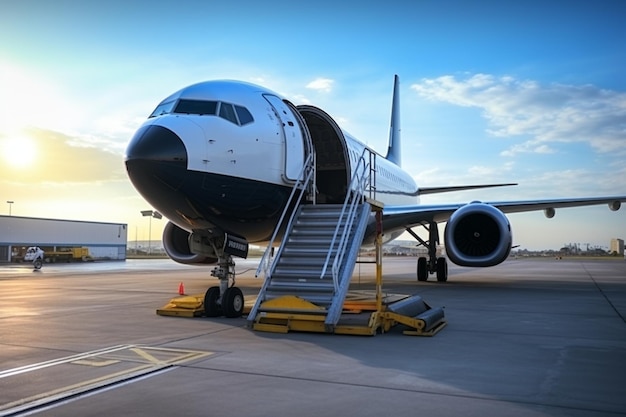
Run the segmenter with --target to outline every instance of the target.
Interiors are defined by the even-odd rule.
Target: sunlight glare
[[[22,169],[28,168],[35,162],[37,154],[37,148],[33,140],[26,136],[20,137],[13,136],[13,137],[2,139],[2,157],[7,164],[15,168]]]

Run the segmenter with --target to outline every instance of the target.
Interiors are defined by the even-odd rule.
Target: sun
[[[31,167],[37,159],[37,148],[33,140],[27,136],[13,136],[11,137],[2,139],[1,142],[2,156],[6,164],[18,169],[25,169]]]

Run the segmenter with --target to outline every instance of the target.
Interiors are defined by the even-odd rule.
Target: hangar
[[[29,246],[38,246],[48,253],[59,251],[69,251],[75,248],[87,248],[90,260],[125,260],[127,244],[127,224],[51,219],[0,215],[0,262],[10,262],[19,258],[20,254]]]

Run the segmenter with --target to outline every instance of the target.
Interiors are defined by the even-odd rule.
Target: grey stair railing
[[[366,162],[364,154],[367,152],[371,155],[375,155],[369,149],[365,148],[358,160],[351,180],[349,189],[346,195],[340,216],[341,221],[346,216],[345,222],[346,227],[341,227],[344,223],[338,222],[331,242],[329,246],[329,251],[320,276],[321,278],[325,274],[334,251],[337,252],[332,265],[333,279],[336,291],[338,288],[337,274],[340,266],[342,265],[343,255],[347,245],[349,236],[348,229],[352,225],[357,214],[357,208],[365,202],[365,193],[367,188],[371,186],[370,180],[372,171],[370,170],[371,162]],[[332,249],[339,238],[339,244],[336,250]]]
[[[254,277],[258,277],[262,272],[266,277],[271,275],[272,269],[275,263],[271,264],[273,248],[279,232],[283,226],[288,213],[295,201],[301,202],[305,192],[308,188],[315,199],[315,190],[310,187],[314,185],[315,169],[315,153],[310,153],[307,158],[303,167],[298,181],[295,183],[289,198],[276,226],[265,251],[262,257]],[[287,222],[286,231],[291,229],[297,210],[293,210]],[[277,259],[283,245],[280,245],[278,254],[273,259]],[[287,236],[287,231],[284,235]]]
[[[251,324],[255,321],[264,301],[285,295],[296,295],[321,307],[308,313],[326,315],[325,322],[328,329],[332,329],[339,319],[351,277],[369,218],[371,208],[365,203],[364,190],[370,186],[372,168],[362,155],[358,161],[343,205],[319,204],[302,204],[294,209],[289,219],[282,242],[272,263],[268,267],[272,246],[268,246],[257,271],[257,277],[261,270],[265,270],[265,279],[256,302],[247,318]],[[311,171],[304,170],[302,188],[306,188]],[[273,241],[286,215],[285,211],[272,238]],[[286,210],[292,207],[290,202]]]
[[[255,277],[264,276],[264,282],[260,290],[256,301],[248,316],[248,321],[253,321],[263,300],[271,277],[284,246],[282,243],[279,247],[277,254],[273,257],[274,245],[279,233],[284,224],[290,209],[296,202],[301,202],[307,189],[309,189],[309,195],[312,195],[314,205],[315,203],[315,152],[309,152],[298,179],[294,185],[286,204],[258,266]],[[292,227],[294,219],[298,210],[293,210],[287,221],[284,239],[288,234]]]
[[[325,324],[329,330],[337,323],[340,317],[352,274],[365,231],[371,209],[365,201],[365,192],[376,188],[372,180],[375,180],[375,154],[366,147],[359,158],[351,179],[350,184],[334,234],[329,246],[329,250],[319,278],[323,278],[332,259],[331,271],[335,293],[335,299],[329,308]],[[357,225],[354,231],[352,225]]]

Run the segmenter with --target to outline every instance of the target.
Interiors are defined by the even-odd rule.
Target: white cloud
[[[324,92],[330,92],[334,83],[334,80],[326,78],[319,78],[312,81],[306,85],[306,88]]]
[[[556,151],[548,145],[535,140],[531,140],[520,144],[513,145],[509,149],[504,151],[499,154],[502,156],[506,156],[510,157],[516,154],[521,153],[551,154],[556,153]]]
[[[477,74],[464,79],[458,79],[453,76],[444,76],[432,79],[426,79],[410,87],[421,96],[430,100],[445,102],[455,105],[482,109],[484,118],[488,121],[488,133],[497,137],[529,136],[533,139],[521,144],[516,144],[501,154],[509,156],[524,152],[541,153],[552,153],[556,150],[549,143],[564,142],[586,142],[599,153],[617,152],[626,154],[626,93],[602,89],[592,85],[581,86],[560,84],[542,85],[536,81],[518,80],[512,77],[497,77],[485,74]]]

